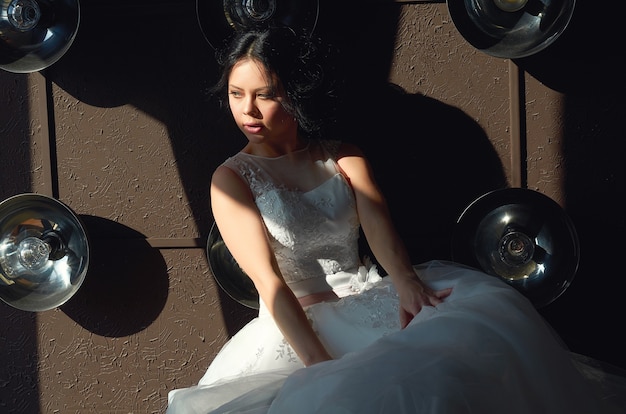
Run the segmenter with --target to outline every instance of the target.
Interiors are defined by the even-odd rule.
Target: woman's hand
[[[441,303],[447,297],[451,294],[453,288],[447,288],[442,290],[434,291],[420,280],[417,276],[413,277],[397,278],[394,283],[399,296],[399,307],[401,328],[404,329],[421,310],[425,306],[435,306]]]

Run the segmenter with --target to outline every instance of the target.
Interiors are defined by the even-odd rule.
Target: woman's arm
[[[390,276],[398,292],[400,299],[400,318],[402,327],[405,327],[423,306],[436,305],[451,293],[451,288],[438,291],[433,291],[422,282],[416,274],[405,246],[400,238],[392,221],[385,199],[376,183],[368,161],[363,154],[356,146],[344,143],[340,149],[338,163],[349,181],[355,193],[358,214],[362,229],[373,253],[377,260]]]
[[[225,244],[239,265],[253,281],[259,294],[282,333],[306,366],[326,360],[332,359],[313,330],[302,307],[280,273],[275,256],[269,243],[264,224],[248,186],[235,172],[224,166],[220,166],[213,175],[211,186],[211,201],[214,218]]]

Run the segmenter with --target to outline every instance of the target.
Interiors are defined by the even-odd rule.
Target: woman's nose
[[[243,111],[245,116],[246,115],[250,116],[254,116],[258,115],[258,109],[252,99],[247,99],[244,105]]]

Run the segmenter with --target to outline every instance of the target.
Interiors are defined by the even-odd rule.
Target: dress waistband
[[[288,284],[291,289],[298,298],[322,292],[326,292],[333,291],[339,297],[345,296],[352,293],[350,286],[352,277],[358,273],[358,267],[347,271],[343,271],[328,275],[324,278],[320,277],[302,280],[295,282],[289,282]]]
[[[312,305],[319,302],[335,300],[366,290],[378,281],[382,280],[375,265],[368,263],[348,270],[335,273],[324,278],[319,277],[293,282],[289,282],[288,285],[300,301],[303,307]],[[260,303],[259,316],[270,315],[261,298]]]
[[[333,291],[325,291],[311,294],[306,296],[300,297],[298,299],[300,303],[303,308],[322,302],[327,302],[336,301],[340,299],[338,295]]]

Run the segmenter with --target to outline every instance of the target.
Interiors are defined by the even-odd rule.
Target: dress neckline
[[[306,140],[306,144],[303,148],[292,151],[285,154],[274,157],[265,156],[246,153],[242,151],[239,152],[239,154],[245,156],[253,158],[268,160],[278,160],[286,158],[295,155],[299,155],[303,153],[308,152],[311,144],[311,140]]]

